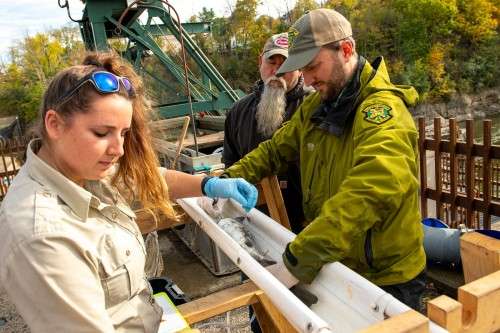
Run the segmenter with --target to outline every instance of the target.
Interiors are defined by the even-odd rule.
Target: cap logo
[[[291,27],[288,32],[288,45],[290,50],[293,47],[295,40],[299,33],[299,31],[293,27]]]
[[[285,36],[279,36],[274,40],[274,44],[279,47],[282,48],[288,48],[288,38]]]

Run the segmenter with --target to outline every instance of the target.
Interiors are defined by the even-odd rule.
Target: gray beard
[[[272,77],[265,82],[263,91],[258,105],[256,114],[257,128],[258,132],[267,138],[272,136],[276,130],[280,127],[283,121],[286,107],[286,83],[282,78]]]

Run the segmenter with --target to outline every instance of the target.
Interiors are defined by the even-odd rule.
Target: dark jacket
[[[257,108],[264,86],[263,80],[259,80],[254,87],[252,92],[236,102],[228,113],[225,122],[223,158],[226,168],[231,166],[256,147],[262,142],[270,138],[264,136],[258,132],[256,117]],[[300,173],[298,167],[298,155],[297,160],[288,164],[288,169],[281,172],[278,177],[282,186],[282,192],[289,219],[292,226],[292,230],[297,233],[302,229],[302,223],[304,220],[302,208],[302,199],[300,181]],[[304,88],[304,83],[302,75],[296,86],[286,94],[287,103],[284,118],[285,122],[289,120],[303,100],[311,91]]]

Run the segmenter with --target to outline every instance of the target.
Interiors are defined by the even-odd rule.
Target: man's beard
[[[332,71],[330,80],[326,81],[325,84],[327,88],[325,92],[321,94],[322,100],[331,101],[337,98],[347,82],[347,73],[343,69],[339,63],[338,66],[334,66]]]
[[[257,130],[265,137],[271,137],[276,130],[280,127],[283,121],[286,107],[286,83],[283,78],[273,76],[266,80],[263,91],[261,95],[260,101],[257,107],[256,117],[257,125]]]

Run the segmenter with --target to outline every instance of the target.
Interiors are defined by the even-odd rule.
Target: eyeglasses
[[[78,81],[73,88],[63,95],[56,104],[60,105],[64,103],[70,99],[82,86],[88,82],[91,82],[97,91],[104,94],[113,93],[120,91],[120,82],[130,96],[128,97],[133,97],[135,93],[131,83],[126,77],[121,77],[114,74],[110,72],[104,71],[97,71],[87,75]]]

